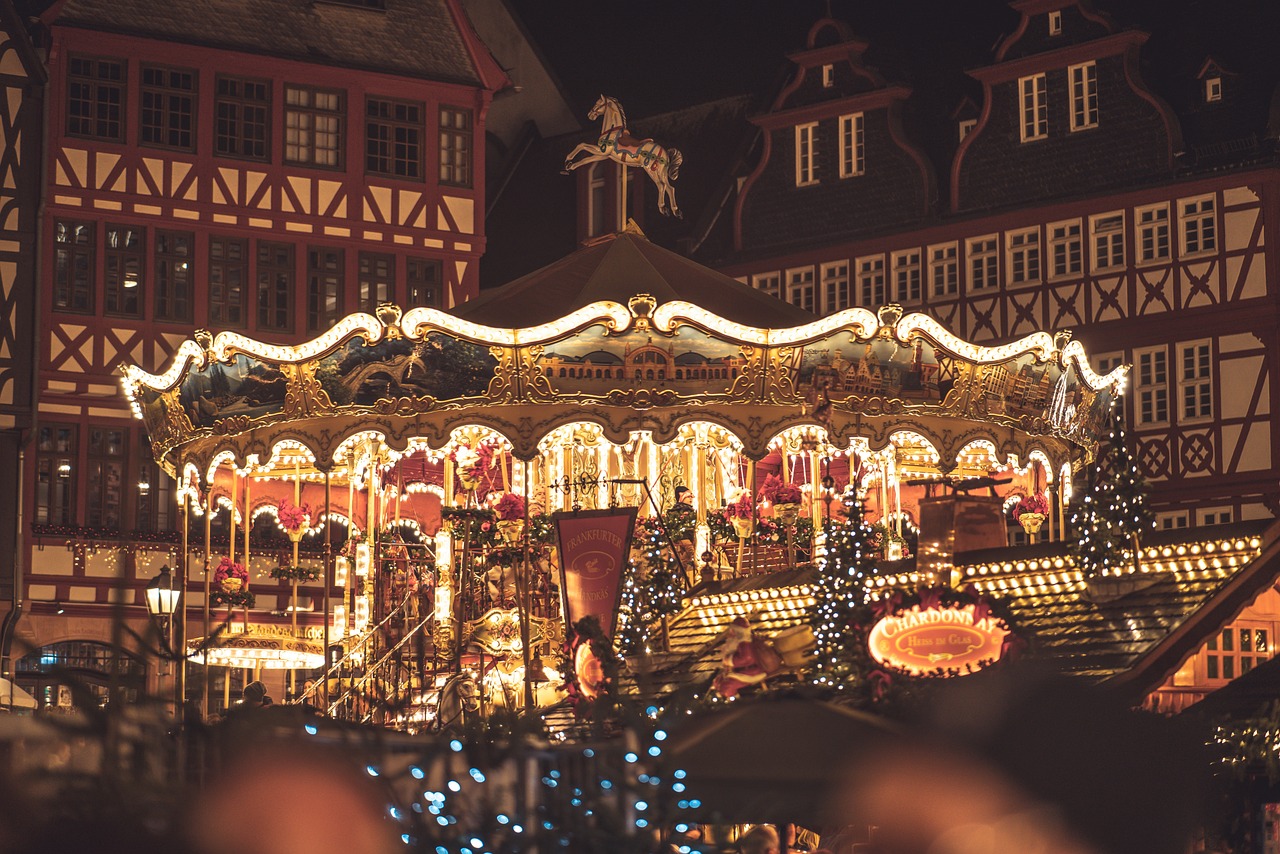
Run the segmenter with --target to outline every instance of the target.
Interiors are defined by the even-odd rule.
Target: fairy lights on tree
[[[815,656],[810,679],[820,687],[842,691],[849,687],[865,671],[866,639],[862,632],[853,630],[865,601],[864,581],[871,564],[873,528],[863,519],[863,507],[851,485],[842,496],[846,518],[828,521],[825,532],[825,553],[817,560],[817,579],[814,591],[815,604],[808,617],[816,640]]]
[[[654,519],[644,519],[637,526],[635,538],[644,550],[640,561],[632,561],[623,585],[617,635],[620,651],[629,655],[652,650],[651,627],[663,617],[677,613],[682,605],[683,587],[679,564],[674,555],[674,546]]]
[[[1070,518],[1071,527],[1077,537],[1070,548],[1078,566],[1088,576],[1105,574],[1129,563],[1137,563],[1142,534],[1153,528],[1154,517],[1147,503],[1147,486],[1130,449],[1123,412],[1113,400],[1108,439],[1089,471],[1089,483]]]

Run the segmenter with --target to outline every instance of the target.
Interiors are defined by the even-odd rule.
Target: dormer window
[[[834,84],[834,66],[831,64],[822,65],[822,84],[823,88],[831,88]]]
[[[795,126],[795,146],[796,150],[795,177],[796,186],[805,186],[817,183],[815,171],[815,138],[817,122]]]
[[[1217,76],[1205,78],[1205,98],[1206,102],[1217,102],[1222,100],[1222,78]]]
[[[1048,12],[1048,31],[1049,35],[1060,35],[1062,31],[1062,15],[1060,10]]]
[[[976,127],[977,119],[970,119],[960,120],[958,127],[959,137],[959,141],[963,141],[972,130]]]

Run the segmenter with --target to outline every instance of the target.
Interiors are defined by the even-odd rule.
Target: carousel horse
[[[436,730],[443,730],[453,726],[461,726],[480,711],[480,689],[474,678],[467,674],[459,674],[448,679],[440,689],[437,702]]]
[[[658,208],[661,213],[668,213],[667,201],[672,216],[683,218],[676,203],[673,183],[677,179],[683,156],[676,148],[667,149],[650,139],[637,139],[628,132],[626,115],[618,101],[612,97],[600,95],[588,115],[589,120],[602,119],[601,135],[596,143],[581,143],[566,156],[563,175],[585,164],[608,159],[618,162],[624,167],[637,167],[649,175],[658,189]],[[588,156],[574,159],[585,152]]]

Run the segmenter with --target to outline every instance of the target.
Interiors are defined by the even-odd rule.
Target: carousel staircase
[[[345,642],[345,653],[299,697],[298,702],[314,706],[328,717],[351,722],[390,726],[394,728],[416,729],[415,723],[429,720],[434,714],[432,699],[439,692],[424,683],[424,663],[432,659],[434,652],[431,635],[433,615],[417,616],[410,608],[411,593],[379,623]]]

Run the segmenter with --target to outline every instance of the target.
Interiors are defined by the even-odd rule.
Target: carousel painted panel
[[[372,345],[357,336],[320,360],[316,368],[316,378],[334,406],[374,407],[381,401],[428,398],[434,401],[445,402],[486,397],[497,372],[497,361],[489,347],[443,332],[429,332],[418,340],[392,335]]]
[[[192,426],[196,429],[214,428],[219,421],[231,418],[255,420],[280,415],[284,412],[288,388],[288,380],[279,365],[259,359],[244,353],[236,353],[225,361],[210,361],[204,368],[188,372],[178,388],[177,401]]]
[[[742,379],[748,375],[750,358],[746,347],[737,342],[724,340],[696,327],[682,324],[666,335],[649,328],[633,328],[621,333],[613,333],[604,325],[598,323],[533,350],[533,368],[543,392],[556,398],[601,399],[609,402],[647,392],[655,402],[711,397],[728,397],[743,385]]]

